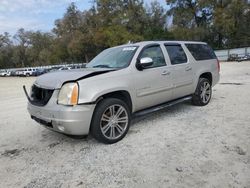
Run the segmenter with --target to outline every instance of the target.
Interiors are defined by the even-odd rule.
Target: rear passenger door
[[[165,47],[169,57],[171,63],[173,76],[172,74],[172,76],[174,89],[173,93],[173,97],[174,99],[188,95],[192,93],[193,91],[193,69],[192,64],[188,59],[184,50],[181,44],[175,43],[171,44],[165,44]]]

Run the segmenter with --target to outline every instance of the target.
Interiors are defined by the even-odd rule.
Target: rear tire
[[[192,103],[197,106],[203,106],[207,105],[210,101],[212,95],[212,91],[211,82],[206,78],[199,78],[199,79],[196,90],[192,97]]]
[[[99,102],[96,107],[93,117],[92,116],[91,128],[90,132],[95,139],[106,144],[112,144],[117,142],[124,138],[127,133],[129,129],[131,117],[131,114],[127,104],[121,100],[116,98],[106,98]]]

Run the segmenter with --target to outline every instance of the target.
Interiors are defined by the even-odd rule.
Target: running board
[[[182,98],[181,98],[168,102],[152,107],[148,108],[144,110],[140,110],[140,111],[134,113],[133,116],[134,117],[144,116],[145,115],[151,113],[167,108],[176,104],[184,102],[192,99],[192,96],[187,96]]]

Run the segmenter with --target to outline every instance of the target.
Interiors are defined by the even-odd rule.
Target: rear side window
[[[188,49],[191,53],[194,58],[199,61],[200,60],[216,59],[217,58],[211,47],[205,44],[185,44]]]
[[[187,61],[187,57],[182,47],[180,46],[182,45],[165,45],[167,51],[172,65],[180,64],[188,62]]]

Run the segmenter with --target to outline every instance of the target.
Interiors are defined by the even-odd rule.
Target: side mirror
[[[142,70],[152,65],[153,65],[153,61],[152,58],[146,57],[142,58],[141,58],[137,64],[137,68],[138,70]]]

